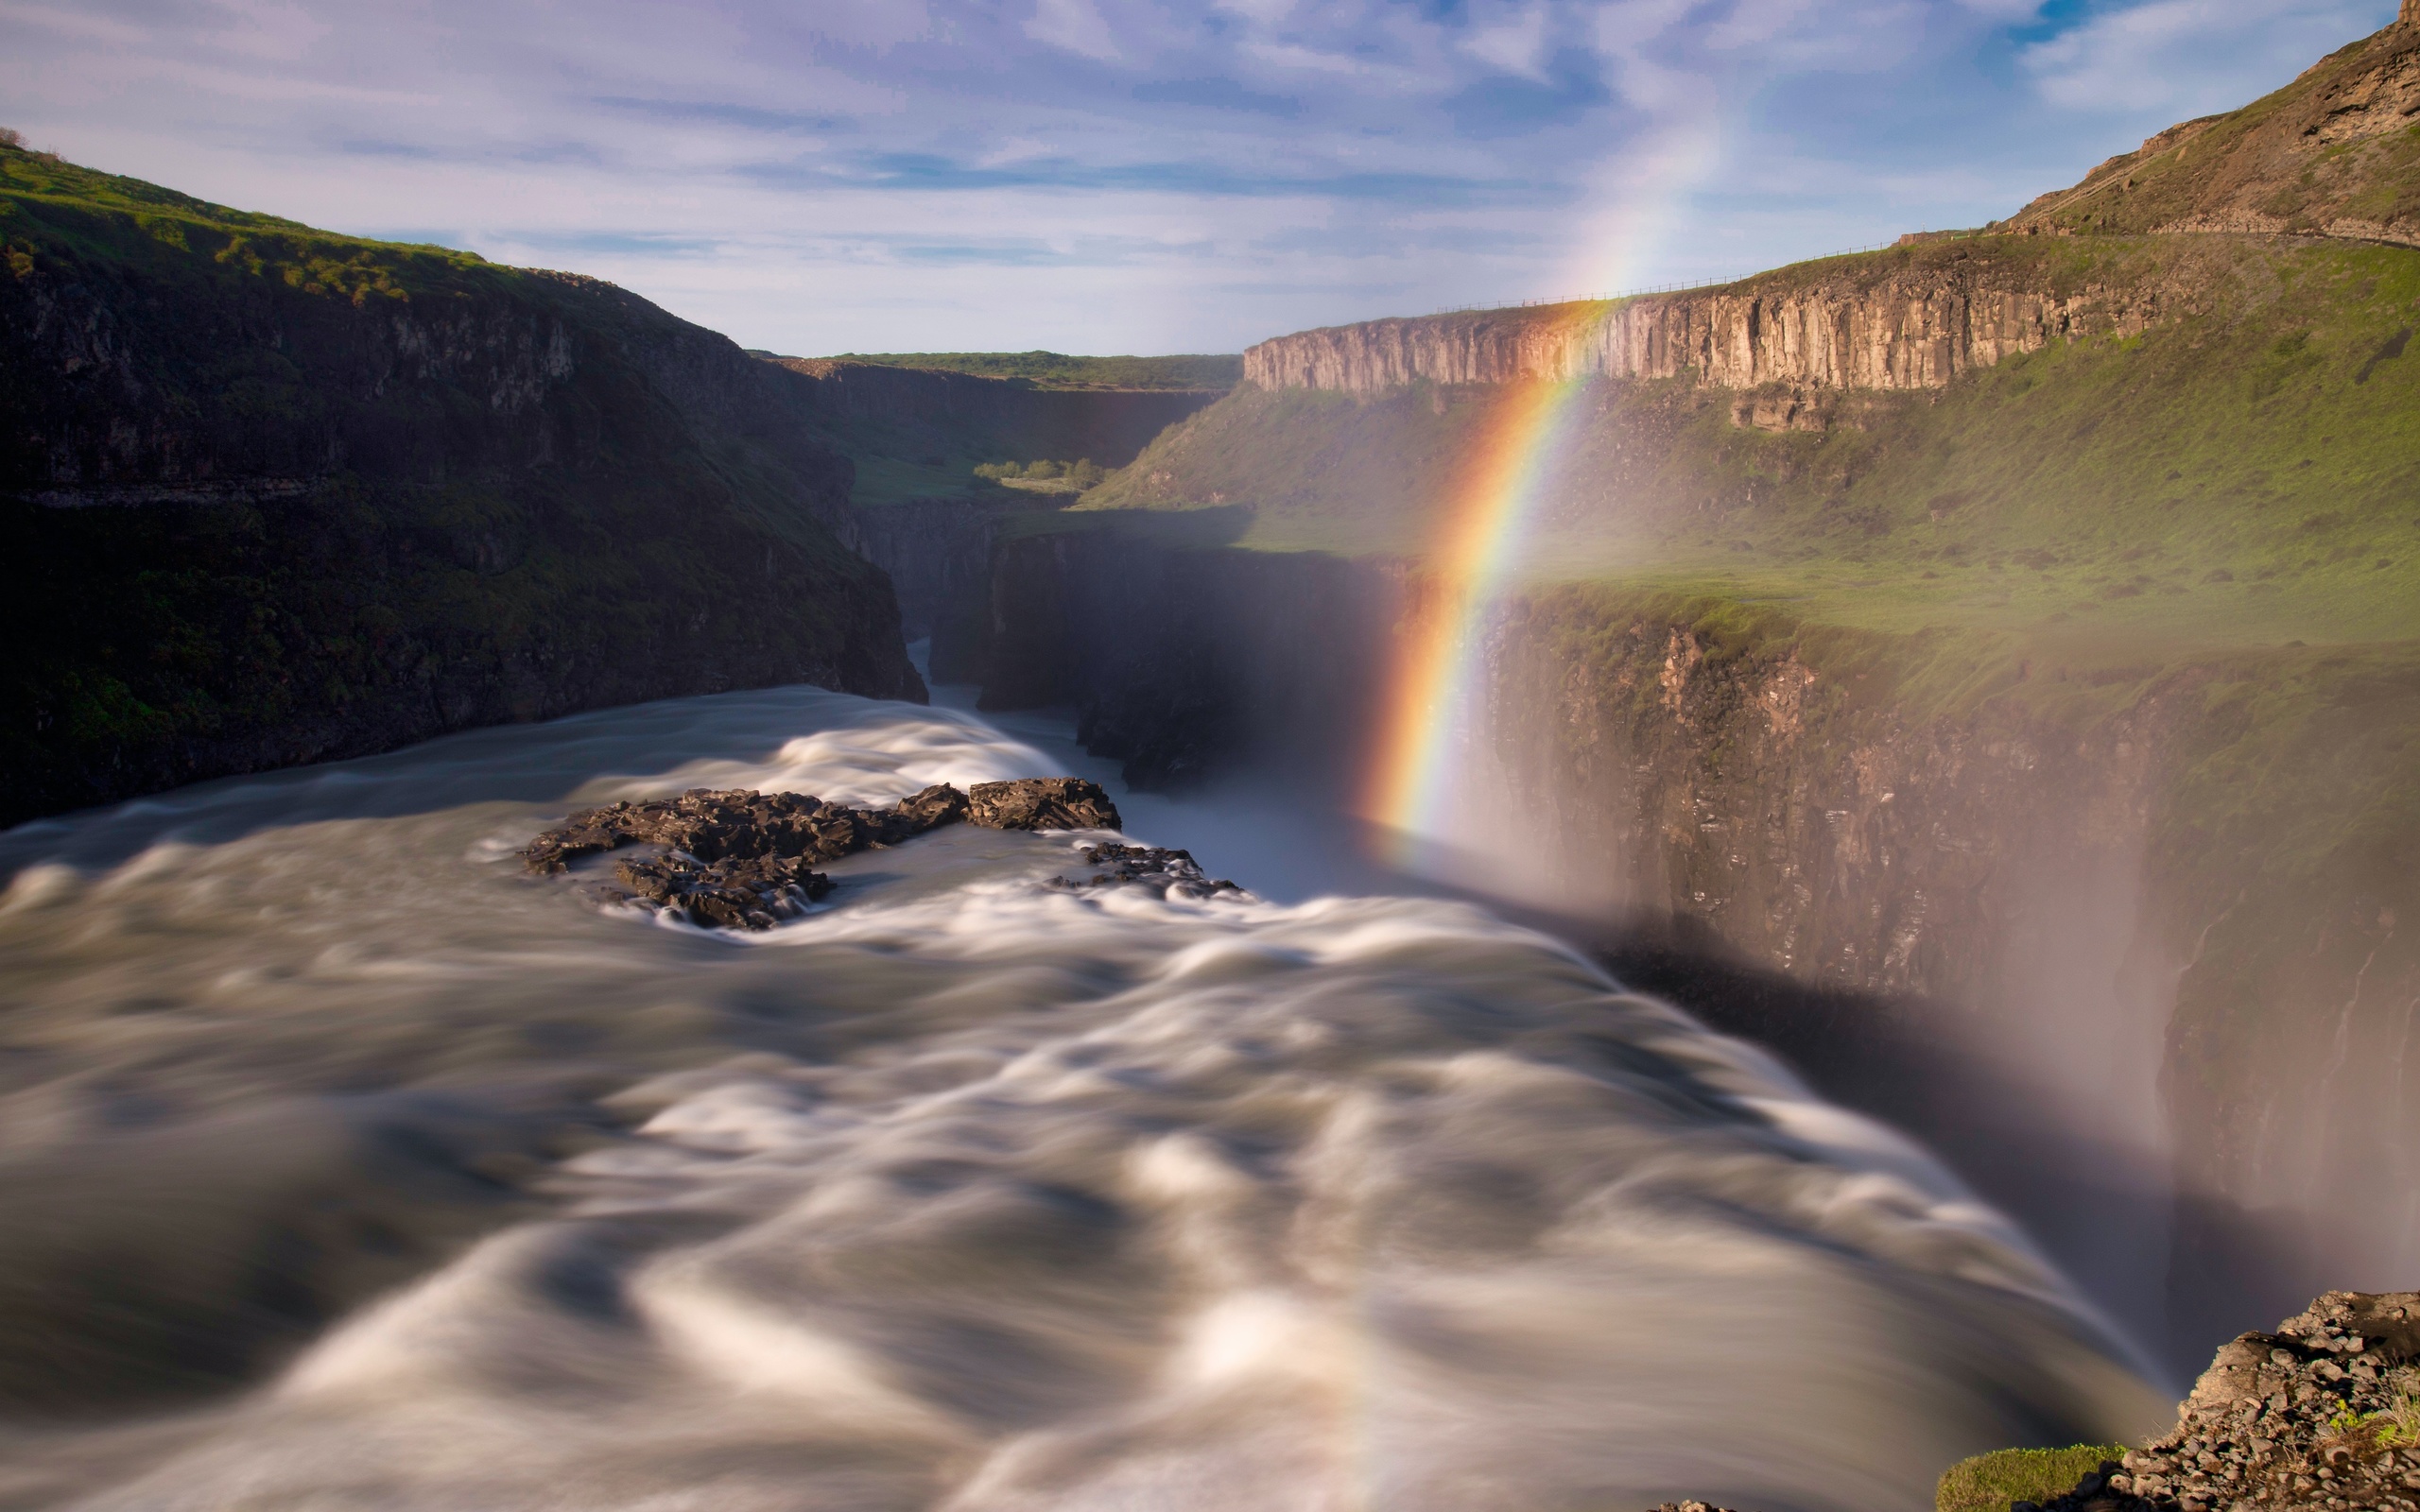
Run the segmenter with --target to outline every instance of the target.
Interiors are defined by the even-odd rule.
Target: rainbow
[[[1400,865],[1414,865],[1422,845],[1444,833],[1451,816],[1460,721],[1475,701],[1485,625],[1490,609],[1520,564],[1530,524],[1578,430],[1586,382],[1531,379],[1508,386],[1494,401],[1460,476],[1448,490],[1416,590],[1422,596],[1408,617],[1382,696],[1360,810],[1381,836],[1381,849]]]

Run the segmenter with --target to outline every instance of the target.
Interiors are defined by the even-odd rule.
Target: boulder
[[[563,873],[579,859],[636,844],[661,848],[655,854],[620,860],[614,872],[629,890],[605,889],[608,899],[678,910],[699,925],[762,930],[832,892],[832,881],[810,867],[866,850],[891,847],[942,826],[962,821],[995,829],[1117,829],[1123,821],[1104,789],[1080,778],[1047,778],[975,784],[971,794],[939,783],[882,809],[860,809],[794,793],[695,788],[671,799],[619,802],[572,813],[562,825],[538,834],[522,852],[528,870],[543,874]],[[1170,873],[1167,885],[1202,882],[1197,867],[1189,879]],[[1110,847],[1113,850],[1142,852],[1142,848]]]

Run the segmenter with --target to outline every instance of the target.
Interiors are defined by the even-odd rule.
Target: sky
[[[77,162],[344,232],[465,248],[495,260],[600,275],[752,347],[790,353],[1046,349],[1081,353],[1227,352],[1284,332],[1383,316],[1701,282],[2004,215],[2174,121],[2241,105],[2394,18],[2395,0],[0,0],[0,123]]]

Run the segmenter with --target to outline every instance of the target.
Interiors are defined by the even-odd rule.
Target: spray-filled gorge
[[[1455,1508],[2001,1512],[2349,1512],[2419,1506],[2420,1096],[2420,233],[2411,231],[2420,0],[2248,111],[2186,123],[2009,220],[1701,287],[1298,330],[1221,357],[934,352],[809,360],[748,350],[601,282],[322,232],[80,167],[0,131],[0,536],[28,570],[0,604],[0,1507]],[[2230,1337],[2166,1438],[2164,1401]]]
[[[7,1270],[11,1505],[250,1504],[849,1506],[1530,1505],[1720,1492],[1765,1507],[1922,1506],[1940,1463],[2001,1441],[2134,1433],[2158,1417],[2156,1398],[2023,1241],[1903,1141],[1811,1099],[1768,1058],[1615,986],[1561,947],[1460,904],[1374,896],[1281,903],[1051,889],[1078,837],[956,829],[838,863],[825,905],[747,942],[594,907],[560,880],[526,876],[515,852],[568,806],[712,784],[887,801],[928,784],[1035,775],[1048,761],[966,716],[791,689],[651,706],[461,737],[347,765],[236,782],[14,832],[1,927],[12,966]]]

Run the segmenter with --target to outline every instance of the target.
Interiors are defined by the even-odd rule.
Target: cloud
[[[0,96],[10,124],[86,163],[345,231],[428,239],[599,274],[753,345],[795,352],[988,345],[1017,350],[1231,350],[1277,331],[1382,314],[1726,273],[2002,214],[2179,116],[2239,103],[2393,15],[2385,0],[416,0],[403,7],[305,0],[0,0]]]
[[[1107,24],[1090,0],[1036,0],[1035,14],[1024,28],[1028,36],[1050,45],[1101,60],[1116,60],[1121,54]]]
[[[1290,117],[1301,114],[1304,103],[1298,97],[1257,93],[1228,77],[1207,77],[1146,81],[1132,86],[1129,94],[1137,101],[1147,104],[1174,104]]]
[[[2160,111],[2179,119],[2234,108],[2284,84],[2330,49],[2393,21],[2394,8],[2381,0],[2154,0],[2101,13],[2026,47],[2021,61],[2045,99],[2067,109],[2118,114]]]

